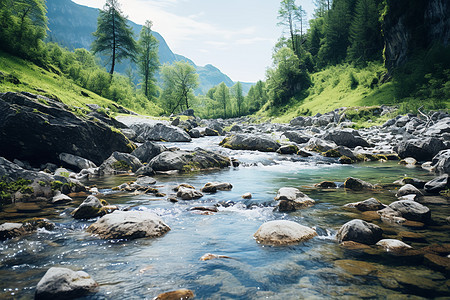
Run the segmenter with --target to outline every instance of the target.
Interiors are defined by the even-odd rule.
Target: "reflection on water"
[[[353,298],[396,298],[406,294],[424,297],[447,296],[449,287],[448,273],[436,271],[424,265],[419,257],[401,257],[379,252],[344,250],[335,241],[336,230],[344,223],[353,218],[367,218],[371,216],[342,209],[343,204],[375,197],[387,205],[395,200],[394,193],[388,190],[376,192],[354,192],[342,190],[315,190],[312,185],[323,180],[342,182],[351,175],[376,184],[388,184],[405,176],[429,179],[431,175],[420,169],[409,169],[399,166],[395,162],[383,163],[376,162],[347,166],[337,164],[336,160],[317,157],[304,159],[270,153],[226,150],[218,147],[219,138],[204,138],[193,143],[167,144],[185,149],[197,147],[219,150],[238,159],[243,163],[241,167],[216,171],[155,177],[160,191],[167,194],[173,193],[171,189],[181,183],[188,183],[199,189],[208,181],[220,181],[233,183],[233,190],[208,195],[198,200],[173,203],[150,195],[135,195],[111,192],[110,187],[134,180],[132,176],[114,176],[94,179],[84,184],[95,185],[106,194],[103,198],[113,204],[134,209],[151,210],[161,215],[172,230],[162,238],[127,241],[104,241],[91,236],[84,231],[95,220],[81,221],[72,219],[69,212],[85,198],[81,195],[70,205],[53,207],[39,203],[37,211],[25,213],[29,216],[45,216],[58,225],[53,231],[40,230],[36,233],[0,243],[0,298],[28,299],[32,297],[37,283],[50,266],[63,266],[88,272],[100,285],[100,291],[89,299],[110,299],[151,298],[162,292],[183,288],[194,290],[197,299],[249,299]],[[449,228],[444,221],[450,211],[448,204],[429,204],[435,222],[427,227],[412,227],[384,224],[378,220],[372,221],[382,227],[389,238],[409,237],[404,241],[418,249],[434,243],[450,244]],[[270,247],[257,244],[252,236],[263,222],[285,218],[316,229],[320,236],[305,243],[286,247]],[[297,187],[317,201],[315,206],[289,214],[273,212],[273,199],[278,189],[284,186]],[[215,205],[220,202],[235,203],[211,215],[203,215],[190,211],[190,207]],[[9,205],[1,214],[1,221],[24,219],[24,213]],[[229,256],[233,259],[198,260],[205,252]],[[252,200],[245,200],[240,197],[247,192],[252,193]]]

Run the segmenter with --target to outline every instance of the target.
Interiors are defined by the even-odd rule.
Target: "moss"
[[[448,189],[440,191],[440,195],[445,197],[450,198],[450,189]]]
[[[335,149],[331,149],[325,152],[322,152],[322,156],[327,157],[331,157],[336,158],[341,156],[341,154]]]
[[[387,160],[391,160],[392,162],[392,160],[397,161],[395,160],[400,160],[400,157],[396,154],[387,154],[385,155],[387,159]]]
[[[60,181],[56,180],[52,182],[51,183],[51,188],[53,191],[58,190],[60,190],[63,185],[65,185]]]
[[[115,161],[112,165],[113,169],[120,171],[128,171],[132,168],[124,161],[122,161],[118,160],[120,161]]]
[[[9,180],[6,176],[3,176],[0,181],[0,202],[3,203],[8,203],[12,201],[12,196],[15,192],[19,191],[24,194],[31,194],[34,192],[33,188],[29,185],[31,184],[31,180],[27,180],[22,178],[20,178],[14,181]]]
[[[380,161],[381,160],[386,161],[389,159],[385,156],[387,155],[380,154],[376,154],[375,157],[376,159]]]
[[[38,183],[39,185],[44,187],[45,185],[46,187],[47,183],[43,181],[39,181]]]
[[[137,145],[130,141],[127,145],[127,147],[131,153],[132,152],[136,149],[137,149]]]
[[[339,162],[342,164],[353,164],[354,162],[355,161],[350,158],[346,156],[342,156],[339,158]]]
[[[183,166],[182,171],[185,172],[189,172],[201,170],[200,165],[198,162],[194,162],[192,161],[187,164]]]
[[[23,194],[33,194],[34,192],[34,191],[33,187],[29,186],[22,186],[19,191]]]
[[[104,206],[106,206],[110,205],[106,200],[102,199],[100,199],[100,203]]]

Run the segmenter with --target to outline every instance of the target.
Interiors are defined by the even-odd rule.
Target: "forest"
[[[314,0],[315,10],[312,18],[308,20],[306,11],[293,0],[281,0],[278,15],[279,25],[287,33],[274,45],[272,65],[267,71],[265,80],[256,82],[245,96],[240,81],[230,87],[223,83],[211,88],[204,96],[193,93],[199,84],[198,74],[189,62],[180,60],[172,64],[160,64],[158,58],[158,42],[152,34],[152,20],[147,20],[136,40],[118,0],[107,0],[98,17],[97,31],[92,33],[95,38],[90,49],[77,49],[71,51],[47,39],[46,1],[42,0],[27,0],[13,1],[7,0],[0,3],[0,50],[33,63],[72,82],[77,85],[98,95],[140,113],[151,115],[171,115],[192,108],[198,116],[205,118],[226,118],[254,114],[266,117],[279,117],[288,112],[299,115],[306,115],[338,107],[388,104],[400,106],[404,112],[413,111],[423,105],[428,109],[447,109],[450,96],[450,56],[446,42],[439,39],[427,40],[420,30],[425,8],[421,1],[412,1],[406,17],[406,23],[413,36],[411,46],[407,50],[407,60],[397,61],[387,51],[392,40],[388,40],[388,32],[394,27],[385,16],[397,14],[395,2],[383,0]],[[121,74],[115,71],[115,65],[125,59],[129,59],[138,68],[140,77],[137,81],[131,73]],[[319,98],[333,97],[337,93],[339,97],[333,106],[326,107],[320,104]],[[335,81],[326,80],[330,73],[334,73]],[[308,102],[316,102],[313,110]]]

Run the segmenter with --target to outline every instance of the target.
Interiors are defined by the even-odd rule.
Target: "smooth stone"
[[[332,188],[336,188],[337,186],[335,182],[329,181],[323,181],[321,182],[314,185],[314,186],[318,188],[324,188],[322,189]]]
[[[393,239],[382,239],[375,244],[382,247],[387,251],[389,252],[391,251],[395,252],[399,252],[404,250],[407,249],[411,249],[412,247],[403,242],[399,240]]]
[[[59,190],[54,197],[53,197],[51,202],[54,204],[58,204],[70,202],[72,201],[72,198],[64,194],[62,194]]]
[[[232,189],[232,184],[224,182],[207,182],[201,190],[202,192],[209,193],[214,193],[218,191],[228,191]]]
[[[425,191],[429,193],[436,194],[443,190],[450,188],[450,178],[448,174],[444,174],[444,175],[438,177],[433,179],[433,180],[427,182],[424,187]]]
[[[281,145],[276,152],[280,154],[285,154],[289,155],[290,154],[295,154],[297,153],[299,149],[297,145]]]
[[[161,236],[169,231],[170,227],[165,224],[161,218],[152,212],[144,211],[115,211],[112,213],[104,216],[88,227],[87,231],[104,239],[132,239],[148,237],[153,238]]]
[[[223,147],[235,150],[249,150],[265,152],[276,152],[281,145],[275,141],[271,138],[267,136],[263,136],[251,134],[236,134],[229,137],[223,139],[220,144]]]
[[[366,222],[362,220],[358,219],[354,219],[344,224],[339,230],[336,236],[338,242],[340,243],[344,241],[354,241],[360,243],[371,245],[376,243],[381,239],[383,231],[380,227],[374,224]]]
[[[59,159],[63,162],[71,166],[74,166],[80,170],[84,169],[97,168],[97,167],[93,162],[89,160],[76,155],[71,154],[67,153],[62,153],[60,154],[59,155]]]
[[[374,198],[371,198],[360,202],[346,204],[346,205],[343,206],[346,207],[355,208],[361,211],[376,211],[384,208],[386,206],[385,205],[381,203],[381,202]]]
[[[195,189],[183,187],[179,187],[177,193],[177,197],[178,197],[184,200],[190,200],[197,199],[203,197],[203,194]]]
[[[263,224],[260,227],[254,235],[257,242],[262,244],[269,245],[274,245],[279,246],[284,245],[295,244],[306,241],[316,236],[317,234],[315,230],[311,228],[304,226],[292,221],[282,220],[277,220],[273,221],[270,221]]]
[[[340,243],[340,246],[346,249],[353,250],[361,250],[372,249],[368,245],[352,241],[342,241],[344,242]]]
[[[205,261],[215,259],[223,259],[221,258],[228,259],[232,259],[231,257],[223,255],[219,255],[208,253],[206,254],[204,254],[200,259],[201,261]]]
[[[423,196],[423,193],[418,189],[414,186],[410,184],[406,184],[399,189],[396,194],[396,197],[400,197],[405,195],[414,194],[419,196]]]
[[[284,187],[279,189],[276,197],[274,198],[276,201],[280,201],[277,206],[278,210],[281,212],[286,212],[293,211],[314,205],[315,201],[306,195],[296,188]]]
[[[421,204],[414,201],[408,200],[399,200],[401,201],[396,201],[390,204],[389,207],[396,211],[400,213],[402,217],[412,221],[426,222],[430,221],[431,217],[431,212],[429,208]]]
[[[242,198],[245,199],[251,199],[252,198],[252,194],[250,193],[246,193],[242,195]]]
[[[369,183],[357,178],[350,177],[346,179],[346,180],[344,183],[344,188],[345,188],[357,191],[366,190],[372,190],[376,188],[373,184]]]
[[[37,284],[35,294],[35,299],[71,299],[81,297],[97,291],[98,285],[86,272],[80,271],[74,271],[70,269],[57,267],[51,267],[45,274]]]
[[[156,297],[155,296],[154,300],[187,300],[192,299],[194,298],[194,294],[191,290],[185,289],[181,289],[179,290],[173,291],[160,294]]]
[[[76,219],[87,219],[94,218],[98,216],[103,215],[106,213],[103,209],[102,211],[103,205],[100,200],[96,197],[92,195],[90,195],[72,212],[72,216]]]
[[[100,165],[99,170],[100,175],[113,175],[119,173],[135,172],[144,165],[133,155],[127,153],[113,152],[111,156]]]

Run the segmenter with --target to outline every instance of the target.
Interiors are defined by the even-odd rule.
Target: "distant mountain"
[[[85,48],[90,50],[94,38],[92,33],[96,31],[97,25],[98,9],[88,7],[77,4],[69,0],[47,0],[47,12],[49,30],[48,35],[48,40],[55,42],[71,50],[78,48]],[[154,31],[153,34],[159,41],[159,59],[161,64],[182,60],[188,61],[195,67],[199,75],[200,85],[196,92],[198,94],[205,94],[212,87],[223,82],[230,88],[234,83],[228,76],[224,74],[217,68],[209,64],[203,67],[197,65],[191,60],[183,56],[173,53],[161,35]],[[124,74],[130,66],[135,70],[137,68],[127,60],[117,65],[116,71]],[[132,28],[137,38],[143,26],[129,21],[129,24]],[[243,84],[244,92],[247,93],[252,84]]]

